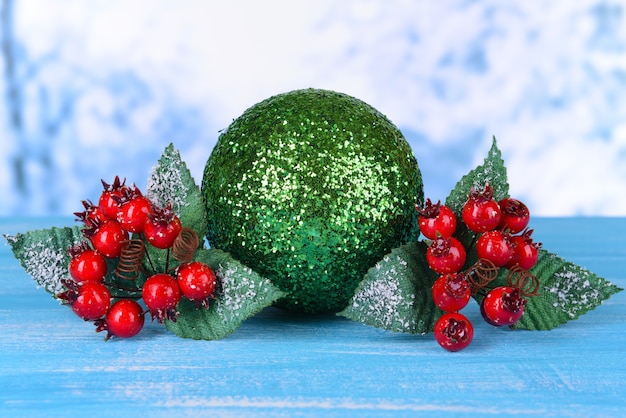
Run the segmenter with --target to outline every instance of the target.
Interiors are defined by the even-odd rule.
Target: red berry
[[[182,229],[181,221],[171,209],[171,204],[168,204],[164,209],[153,207],[152,212],[147,218],[144,227],[144,234],[148,242],[155,247],[161,249],[166,249],[171,247]]]
[[[440,237],[432,241],[432,242],[428,248],[426,255],[427,262],[432,270],[440,274],[454,273],[459,271],[463,266],[466,260],[466,253],[462,244],[455,237]]]
[[[473,327],[470,321],[463,315],[459,313],[445,313],[436,321],[434,329],[434,336],[439,345],[445,349],[452,352],[462,350],[470,344],[473,338]]]
[[[177,278],[178,284],[183,295],[190,300],[197,302],[202,306],[207,307],[208,303],[207,298],[211,296],[215,290],[216,280],[215,274],[209,266],[200,262],[195,261],[180,266],[177,271]]]
[[[479,237],[476,243],[476,250],[479,258],[490,260],[497,268],[505,265],[512,259],[514,252],[514,248],[510,240],[510,236],[502,231],[498,230],[486,232]]]
[[[527,230],[521,235],[511,237],[511,243],[514,249],[514,253],[510,261],[506,265],[507,268],[511,269],[515,267],[519,267],[525,270],[530,270],[537,262],[539,254],[539,248],[541,247],[541,243],[534,243],[531,237],[532,230]]]
[[[117,258],[120,254],[125,241],[129,238],[128,232],[123,229],[117,221],[106,221],[102,223],[97,222],[91,227],[83,230],[83,234],[89,239],[96,250],[108,258]]]
[[[441,275],[435,282],[432,287],[432,296],[436,306],[440,309],[446,312],[455,312],[464,308],[468,303],[471,297],[471,285],[464,275],[459,273]]]
[[[471,231],[479,233],[490,231],[495,229],[498,225],[500,220],[501,214],[500,208],[498,204],[493,198],[493,190],[489,183],[481,193],[473,188],[468,199],[464,206],[462,212],[462,217],[464,222]]]
[[[106,341],[112,337],[127,338],[135,336],[140,332],[144,324],[144,315],[142,307],[136,301],[129,299],[121,299],[114,303],[109,309],[103,321],[96,321],[96,332],[107,330],[107,334]]]
[[[81,285],[78,290],[78,294],[76,299],[72,304],[72,309],[77,315],[86,320],[94,320],[103,317],[109,308],[111,297],[110,292],[104,284],[97,282],[88,282]]]
[[[130,232],[137,233],[143,232],[144,227],[147,217],[152,211],[152,205],[149,199],[142,195],[139,189],[134,186],[130,188],[125,189],[120,198],[116,199],[119,203],[119,207],[116,218],[122,227],[124,229]]]
[[[424,208],[421,208],[416,205],[416,209],[420,215],[418,221],[420,230],[425,237],[429,239],[436,239],[438,235],[445,236],[451,236],[455,232],[457,221],[456,216],[450,208],[438,202],[436,204],[432,204],[431,200],[427,198]]]
[[[89,282],[102,282],[107,273],[107,264],[104,256],[98,252],[88,247],[88,243],[84,241],[81,243],[69,248],[71,259],[69,265],[69,272],[72,278],[78,283]]]
[[[55,296],[70,305],[72,309],[77,315],[85,320],[95,320],[105,315],[109,307],[111,298],[110,292],[106,286],[99,282],[87,282],[83,284],[79,284],[74,281],[64,279],[61,281],[67,290]]]
[[[529,222],[530,217],[530,213],[527,206],[522,202],[516,199],[510,198],[505,198],[498,202],[501,212],[501,217],[498,225],[498,229],[506,229],[513,234],[520,232],[525,229]]]
[[[101,222],[109,220],[104,214],[100,208],[88,200],[84,200],[82,203],[85,209],[83,212],[74,212],[74,215],[77,216],[77,221],[83,222],[85,226],[89,227],[93,226],[94,222]]]
[[[501,286],[493,289],[485,296],[481,302],[480,309],[482,315],[486,322],[494,326],[509,326],[515,324],[523,315],[525,306],[527,301],[521,296],[519,289],[505,286]]]
[[[129,187],[125,185],[125,180],[121,182],[118,176],[116,176],[113,183],[109,184],[101,180],[104,189],[99,199],[98,205],[103,214],[110,220],[116,220],[116,218],[119,207],[118,199],[122,196],[123,191]]]
[[[147,279],[143,286],[142,293],[143,300],[150,311],[153,319],[157,319],[160,324],[166,319],[176,322],[176,306],[180,300],[181,294],[178,284],[172,276],[164,273],[160,273],[154,275]]]

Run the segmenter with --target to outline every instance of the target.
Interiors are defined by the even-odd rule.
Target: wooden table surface
[[[234,334],[220,341],[197,341],[182,339],[155,324],[149,324],[135,339],[103,341],[102,334],[95,334],[93,325],[78,320],[70,310],[59,305],[24,272],[6,244],[0,247],[0,416],[168,416],[332,416],[495,416],[622,416],[626,410],[626,291],[616,294],[595,310],[552,331],[513,331],[494,328],[483,322],[474,303],[466,312],[476,329],[473,343],[466,350],[452,354],[441,349],[431,335],[413,336],[380,330],[334,316],[297,316],[270,307],[247,321]],[[533,218],[534,239],[543,242],[544,248],[588,269],[622,288],[626,288],[626,218]],[[0,218],[0,234],[74,224],[70,218]]]

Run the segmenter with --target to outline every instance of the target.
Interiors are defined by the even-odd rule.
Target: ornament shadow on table
[[[434,305],[430,289],[437,277],[425,261],[429,241],[420,237],[415,206],[423,204],[423,184],[417,161],[401,132],[383,115],[364,102],[344,94],[308,88],[274,96],[251,107],[222,133],[207,163],[200,189],[173,144],[167,147],[149,177],[145,195],[160,208],[170,204],[185,227],[208,239],[208,247],[201,238],[191,252],[193,260],[203,262],[216,272],[218,287],[205,307],[182,297],[176,308],[177,316],[163,320],[166,327],[180,337],[211,340],[223,338],[237,329],[244,320],[272,304],[288,311],[310,313],[329,312],[369,325],[396,332],[416,334],[430,333],[443,312]],[[529,271],[538,281],[537,296],[528,297],[525,312],[514,328],[548,330],[574,319],[598,306],[621,289],[593,273],[541,248],[537,264]],[[85,241],[84,227],[76,226],[5,235],[17,259],[38,285],[55,297],[67,290],[62,281],[68,279],[69,248]],[[492,185],[496,199],[508,198],[508,182],[504,162],[495,140],[483,163],[461,178],[444,203],[459,215],[471,189]],[[172,272],[184,262],[169,256],[171,251],[147,246],[141,269],[131,281],[114,275],[120,259],[107,259],[109,270],[103,282],[115,291],[114,298],[140,299],[142,287],[151,272]],[[468,250],[466,268],[476,262],[475,237],[461,221],[455,235]],[[508,284],[507,268],[500,268],[490,284],[495,287]],[[479,304],[484,295],[478,292],[473,296]],[[132,237],[143,241],[142,233]]]

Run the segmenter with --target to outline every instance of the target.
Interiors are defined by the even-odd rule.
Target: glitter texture
[[[202,186],[209,222],[207,238],[212,247],[231,252],[234,257],[269,279],[289,296],[278,301],[278,305],[291,310],[309,312],[335,312],[346,306],[365,273],[395,247],[417,237],[417,215],[413,205],[423,201],[423,186],[420,171],[411,149],[401,133],[388,119],[366,103],[344,94],[322,90],[306,89],[274,96],[248,109],[221,134],[205,168]]]

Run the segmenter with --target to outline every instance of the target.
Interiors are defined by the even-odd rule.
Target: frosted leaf
[[[622,290],[605,279],[598,276],[586,269],[565,260],[557,255],[541,249],[538,262],[531,272],[538,277],[540,284],[539,295],[527,298],[528,302],[525,308],[525,313],[515,327],[524,329],[537,330],[547,330],[555,328],[562,324],[577,318],[598,306],[612,295]],[[506,274],[502,274],[492,285],[497,286],[506,284]]]
[[[339,315],[362,323],[391,331],[413,333],[424,333],[432,330],[435,321],[440,313],[433,303],[430,290],[436,276],[427,266],[425,259],[426,246],[422,243],[411,243],[393,250],[378,263],[370,269],[358,287],[350,303]]]
[[[475,188],[479,190],[483,190],[486,184],[490,183],[493,188],[495,201],[508,197],[509,188],[506,168],[494,136],[492,145],[482,165],[477,167],[461,178],[445,201],[446,205],[450,207],[457,215],[461,214],[463,206],[467,200],[471,188]]]
[[[215,272],[220,284],[221,290],[208,309],[197,309],[194,303],[184,300],[179,303],[178,308],[180,314],[176,322],[166,322],[167,328],[179,336],[187,338],[212,340],[223,338],[237,329],[244,320],[252,316],[286,294],[279,290],[267,279],[262,277],[221,250],[211,249],[201,249],[196,254],[196,260],[204,262],[210,266]]]
[[[28,274],[34,279],[38,287],[42,287],[53,296],[65,290],[60,280],[69,278],[69,272],[68,267],[70,259],[68,248],[85,240],[79,227],[69,228],[54,228],[20,233],[14,236],[4,235],[10,245],[15,256]]]
[[[172,143],[165,150],[150,175],[145,194],[152,202],[162,207],[171,202],[173,210],[177,213],[185,227],[193,228],[200,238],[206,235],[207,224],[205,210],[200,189],[196,183],[186,165],[182,160],[179,151],[174,148]]]

